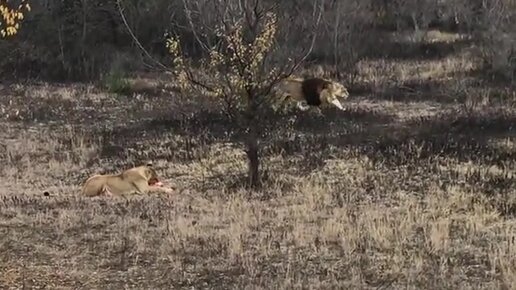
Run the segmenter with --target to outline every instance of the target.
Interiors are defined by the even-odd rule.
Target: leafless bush
[[[306,34],[311,38],[310,45],[302,55],[291,55],[289,60],[280,63],[276,57],[278,50],[275,44],[279,41],[276,34],[278,27],[277,14],[275,6],[271,6],[260,0],[244,1],[215,1],[203,3],[214,12],[216,24],[209,30],[202,21],[198,27],[191,16],[201,13],[192,9],[192,2],[199,6],[199,2],[183,0],[189,25],[193,36],[206,57],[199,60],[193,59],[183,52],[180,39],[174,36],[168,40],[167,45],[173,58],[176,77],[184,94],[198,94],[210,96],[218,100],[222,109],[240,129],[240,134],[244,135],[244,142],[248,159],[248,185],[255,187],[260,184],[259,171],[259,141],[268,118],[263,114],[266,110],[270,94],[274,86],[284,78],[290,76],[306,58],[313,48],[317,33]],[[324,1],[313,3],[314,15],[313,22],[316,28],[322,15]],[[201,11],[206,7],[198,6]]]

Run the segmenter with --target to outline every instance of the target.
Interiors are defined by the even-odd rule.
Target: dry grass
[[[207,109],[192,111],[189,119],[175,111],[179,100],[160,89],[154,89],[142,78],[135,82],[139,91],[131,96],[111,96],[89,85],[13,85],[1,87],[0,100],[1,123],[0,140],[0,288],[65,289],[249,288],[456,289],[510,289],[516,286],[516,153],[514,96],[497,87],[482,86],[484,94],[474,86],[475,80],[466,73],[476,67],[465,55],[451,55],[444,58],[408,61],[372,60],[359,64],[359,85],[347,105],[348,112],[326,111],[326,118],[299,113],[289,130],[277,127],[264,142],[265,187],[259,192],[249,193],[239,185],[246,168],[244,151],[231,143],[230,127],[220,115]],[[169,196],[151,196],[128,199],[86,199],[78,196],[79,185],[92,173],[113,172],[152,159],[164,179],[182,187],[181,193]],[[183,111],[196,107],[194,98]]]

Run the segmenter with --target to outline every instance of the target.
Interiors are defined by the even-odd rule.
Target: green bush
[[[102,82],[104,87],[109,91],[107,92],[114,93],[120,95],[126,95],[130,93],[131,91],[131,86],[129,82],[126,77],[125,73],[120,72],[115,70],[110,72],[104,77],[103,78]]]

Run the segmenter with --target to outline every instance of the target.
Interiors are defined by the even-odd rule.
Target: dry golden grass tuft
[[[0,289],[145,288],[311,288],[512,289],[516,284],[516,181],[515,111],[509,91],[491,88],[489,108],[480,101],[467,105],[460,92],[475,100],[484,98],[465,71],[476,67],[460,55],[411,62],[379,60],[359,64],[359,84],[368,90],[356,89],[347,103],[348,112],[325,111],[326,116],[297,115],[288,130],[278,125],[263,142],[265,188],[251,194],[241,186],[246,167],[243,149],[231,145],[231,127],[221,115],[206,108],[195,111],[194,98],[178,113],[176,99],[161,90],[145,89],[141,96],[111,96],[92,87],[77,84],[61,87],[51,84],[3,87],[0,91],[0,108],[5,112],[20,111],[17,118],[2,112],[0,124],[0,241]],[[179,194],[167,196],[156,195],[126,199],[89,199],[78,196],[79,186],[90,174],[115,172],[151,159],[162,178],[183,188]],[[461,85],[448,87],[448,82]]]

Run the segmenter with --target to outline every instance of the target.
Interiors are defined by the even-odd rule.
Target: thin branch
[[[196,85],[207,90],[208,91],[213,93],[217,92],[212,87],[202,82],[194,77],[192,72],[188,68],[187,70],[185,65],[185,69],[188,80],[195,85]]]
[[[317,36],[317,31],[318,31],[322,16],[323,13],[325,0],[321,0],[320,10],[316,22],[314,29],[314,33],[310,46],[308,50],[302,58],[298,60],[295,64],[290,70],[286,77],[287,77],[291,76],[294,72],[300,65],[300,64],[306,60],[308,56],[312,53],[315,43]]]
[[[232,33],[234,32],[235,28],[230,26],[226,21],[222,19],[222,23],[223,23],[226,30],[225,34],[227,38],[233,47],[233,49],[231,49],[236,57],[236,61],[237,60],[239,65],[237,67],[239,71],[239,74],[243,77],[245,74],[245,65],[246,67],[245,61],[238,51],[239,46],[235,43]],[[234,23],[235,27],[238,23]]]
[[[313,31],[315,32],[312,38],[311,43],[307,51],[301,58],[294,62],[294,64],[288,69],[286,68],[290,65],[288,63],[284,65],[272,79],[267,86],[261,89],[259,93],[262,95],[267,95],[271,92],[273,87],[280,83],[283,79],[290,77],[297,69],[306,59],[310,55],[313,50],[317,36],[317,31],[319,28],[323,13],[325,0],[321,0],[320,10],[315,23]],[[314,6],[314,16],[316,9],[314,4]]]
[[[195,39],[198,43],[204,50],[208,51],[210,50],[208,46],[209,44],[207,45],[201,40],[193,23],[193,21],[191,17],[191,10],[187,7],[187,3],[186,0],[182,0],[185,11],[186,17],[191,30]],[[199,0],[195,0],[197,1]]]
[[[117,0],[117,4],[119,13],[127,30],[139,48],[143,51],[145,55],[155,63],[165,70],[170,72],[171,71],[168,67],[157,60],[150,55],[150,54],[143,46],[133,32],[129,25],[125,16],[123,12],[123,9],[121,4],[121,0]]]

